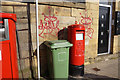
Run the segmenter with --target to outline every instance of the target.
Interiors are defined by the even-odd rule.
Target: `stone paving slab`
[[[96,63],[90,64],[85,66],[85,75],[83,76],[75,76],[77,77],[70,76],[70,78],[68,79],[73,80],[119,80],[120,79],[119,70],[120,70],[119,67],[120,67],[118,63],[119,62],[118,59],[117,57],[117,59],[113,59],[109,60]]]

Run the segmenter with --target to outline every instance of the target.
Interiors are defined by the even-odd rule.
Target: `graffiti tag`
[[[88,15],[87,16],[87,11],[85,11],[85,17],[83,16],[80,17],[82,18],[81,21],[80,20],[79,24],[83,24],[85,27],[85,32],[86,36],[88,36],[91,40],[94,32],[94,30],[91,26],[92,22],[92,18],[89,17],[91,16],[87,17]],[[81,16],[81,13],[80,14]]]
[[[41,38],[44,38],[45,35],[51,35],[55,37],[57,36],[58,32],[60,29],[58,28],[59,24],[59,20],[57,20],[57,17],[53,16],[55,15],[51,16],[51,11],[50,7],[48,7],[49,9],[49,14],[47,17],[43,12],[42,15],[44,15],[44,22],[40,19],[40,25],[38,26],[40,31],[41,31],[39,35]],[[45,22],[45,24],[43,23]]]

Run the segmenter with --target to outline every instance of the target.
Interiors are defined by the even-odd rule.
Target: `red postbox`
[[[15,14],[7,13],[0,13],[0,79],[3,78],[18,78],[18,66],[17,57],[16,42],[16,23],[15,25],[16,20],[16,16]]]
[[[84,58],[85,44],[85,29],[84,25],[78,24],[75,24],[68,26],[68,41],[74,45],[70,48],[70,61],[69,70],[69,74],[73,76],[82,75],[80,76],[84,75]]]

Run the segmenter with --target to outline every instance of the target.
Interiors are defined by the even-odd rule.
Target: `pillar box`
[[[8,13],[0,13],[0,79],[3,78],[18,78],[18,67],[17,56],[16,41],[16,23],[15,23],[17,19],[16,16],[16,14]]]
[[[84,75],[84,58],[85,44],[85,29],[84,25],[78,24],[75,24],[68,26],[68,41],[74,45],[70,48],[70,59],[69,70],[69,74],[73,76],[82,75],[80,76]]]

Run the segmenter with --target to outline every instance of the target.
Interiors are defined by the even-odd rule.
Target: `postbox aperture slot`
[[[76,30],[76,40],[84,40],[84,31],[80,30]]]
[[[8,19],[0,18],[0,41],[8,40],[9,38],[8,25]]]

